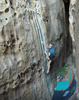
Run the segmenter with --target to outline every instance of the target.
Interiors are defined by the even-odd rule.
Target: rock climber
[[[48,59],[48,64],[47,75],[49,73],[50,67],[51,62],[54,60],[55,55],[54,50],[54,46],[53,48],[52,44],[48,44],[50,45],[48,46],[42,42],[44,46],[46,46],[48,48],[49,52],[46,51],[44,52]]]

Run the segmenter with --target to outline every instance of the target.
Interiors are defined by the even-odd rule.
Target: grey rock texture
[[[70,25],[69,26],[70,30],[69,28],[72,39],[73,47],[73,59],[74,57],[73,61],[76,67],[77,73],[77,85],[78,83],[77,88],[77,92],[76,99],[71,99],[74,100],[79,100],[79,5],[78,7],[79,3],[77,0],[71,0],[70,3],[70,7],[69,11],[70,9],[69,13],[70,17],[69,16],[69,21]]]
[[[62,0],[13,0],[1,0],[0,3],[0,100],[51,100],[56,84],[56,80],[58,69],[62,66],[65,61],[67,57],[67,53],[71,50],[69,48],[66,52],[67,40],[67,35],[65,10],[64,4]],[[46,63],[44,56],[44,51],[42,48],[40,39],[42,38],[43,42],[47,44],[52,43],[55,49],[56,57],[55,61],[51,64],[51,68],[50,73],[49,75],[46,75],[47,66]]]

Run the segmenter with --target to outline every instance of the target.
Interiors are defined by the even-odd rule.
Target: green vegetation
[[[69,64],[65,65],[63,66],[65,67],[60,68],[58,72],[58,74],[63,77],[64,77],[66,70],[67,67],[69,67]]]
[[[69,64],[67,64],[63,66],[66,68],[69,67]]]

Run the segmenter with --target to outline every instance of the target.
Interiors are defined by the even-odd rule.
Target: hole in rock
[[[5,18],[6,20],[8,19],[6,18]]]
[[[8,11],[9,13],[9,8],[5,9],[6,14]]]
[[[14,16],[16,16],[16,13],[14,13]]]
[[[7,3],[7,0],[5,0],[5,3]]]

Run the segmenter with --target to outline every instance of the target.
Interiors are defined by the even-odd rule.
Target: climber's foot
[[[49,70],[47,70],[47,74],[49,74]]]

